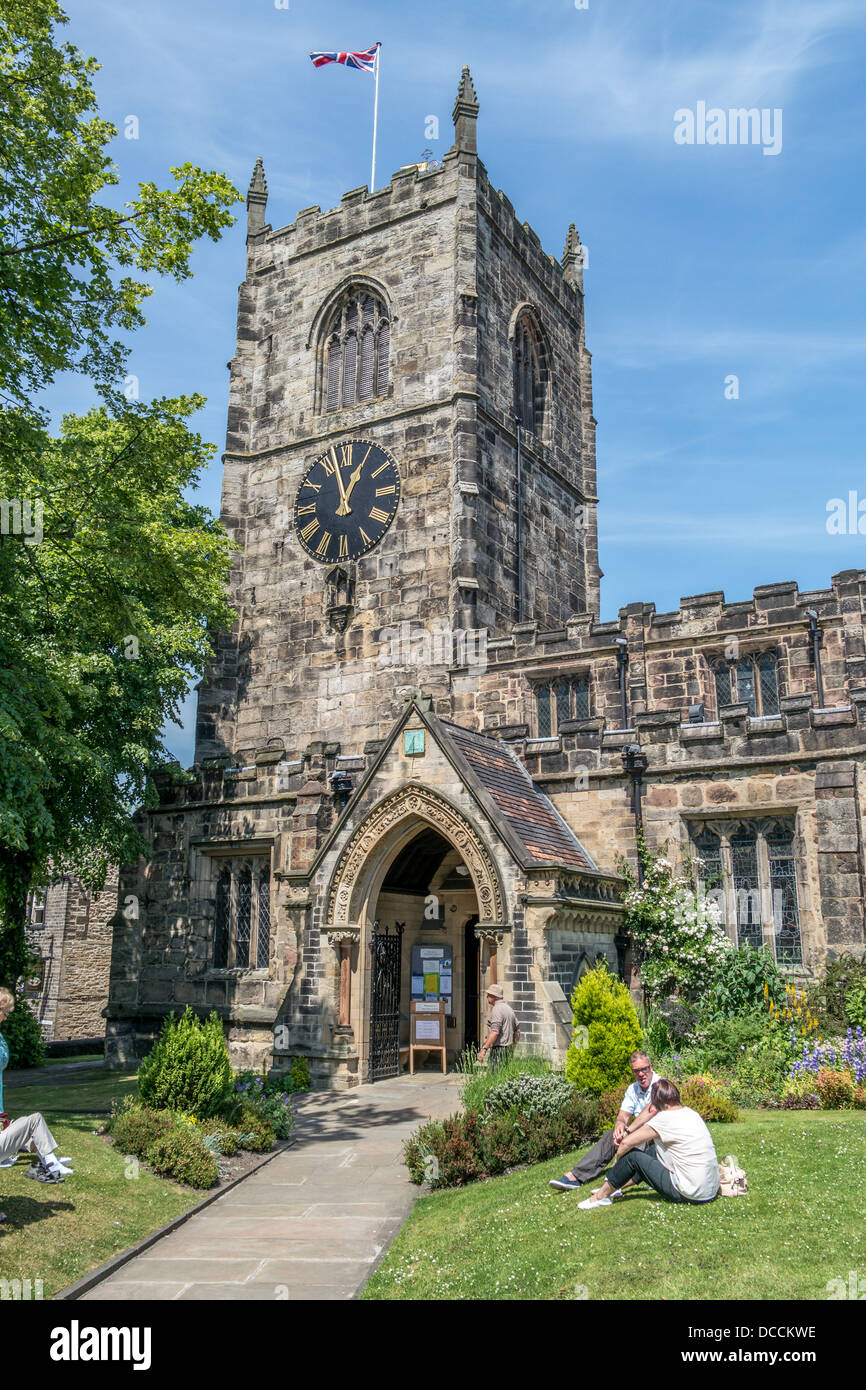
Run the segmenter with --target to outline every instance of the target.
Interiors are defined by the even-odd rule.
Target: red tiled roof
[[[473,772],[534,860],[540,863],[554,863],[577,869],[595,869],[591,859],[548,798],[536,787],[527,771],[507,744],[451,723],[440,721],[445,733],[469,764]]]

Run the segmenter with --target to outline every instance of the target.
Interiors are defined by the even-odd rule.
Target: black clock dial
[[[344,560],[354,560],[372,550],[381,540],[393,520],[400,498],[400,478],[396,463],[387,451],[371,441],[355,439],[334,444],[311,465],[300,484],[294,506],[294,528],[301,545],[314,560],[329,564]]]

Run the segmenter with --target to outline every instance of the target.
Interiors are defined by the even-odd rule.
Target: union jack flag
[[[337,63],[370,73],[374,73],[376,54],[381,44],[377,43],[366,50],[355,52],[311,52],[310,56],[312,61],[317,68],[330,63]]]

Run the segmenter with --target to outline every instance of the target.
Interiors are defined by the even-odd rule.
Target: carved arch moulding
[[[478,900],[480,926],[486,921],[500,925],[506,921],[505,900],[499,874],[492,857],[478,833],[464,815],[450,803],[427,788],[413,785],[387,797],[373,810],[351,838],[339,858],[331,880],[325,926],[325,930],[353,926],[350,915],[352,900],[371,855],[384,837],[402,821],[417,817],[433,826],[459,851],[470,873]]]

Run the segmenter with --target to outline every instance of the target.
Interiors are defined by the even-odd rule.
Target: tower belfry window
[[[325,411],[347,408],[386,394],[389,382],[390,325],[383,302],[367,291],[356,288],[347,289],[329,316],[324,334],[323,397],[322,406]]]
[[[514,411],[520,422],[522,429],[537,436],[541,436],[545,406],[545,379],[541,341],[536,327],[528,313],[523,313],[518,319],[514,334]]]

